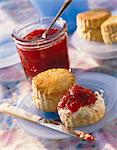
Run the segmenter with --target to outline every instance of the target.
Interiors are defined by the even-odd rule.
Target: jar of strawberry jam
[[[31,79],[36,75],[39,73],[48,69],[55,68],[64,68],[69,69],[69,63],[67,49],[67,29],[66,22],[61,18],[58,19],[54,25],[50,30],[50,31],[45,39],[42,38],[42,35],[47,28],[48,28],[51,23],[53,19],[54,18],[48,17],[46,18],[42,18],[40,19],[36,22],[32,22],[24,24],[18,27],[13,31],[12,36],[16,44],[17,49],[20,57],[21,58],[21,62],[22,64],[27,77]]]

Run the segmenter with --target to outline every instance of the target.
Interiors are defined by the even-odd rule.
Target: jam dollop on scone
[[[36,76],[33,78],[32,83],[32,91],[33,89],[32,97],[35,104],[38,109],[48,112],[57,112],[57,105],[60,99],[63,95],[69,88],[70,87],[75,83],[75,76],[67,69],[61,68],[57,68],[55,69],[50,69],[46,71],[40,73]]]
[[[96,123],[98,121],[104,116],[105,112],[105,105],[103,97],[96,91],[94,92],[91,90],[78,85],[73,85],[73,86],[69,88],[68,92],[64,95],[63,96],[60,100],[57,107],[58,111],[58,113],[63,124],[68,127],[79,127]]]

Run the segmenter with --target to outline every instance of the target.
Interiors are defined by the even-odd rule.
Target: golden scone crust
[[[88,39],[87,40],[91,41],[95,41],[102,42],[103,40],[102,36],[101,31],[100,29],[94,30],[90,29],[86,31],[83,31],[79,29],[78,28],[77,33],[80,38]]]
[[[111,15],[110,11],[103,9],[95,9],[97,10],[93,10],[81,13],[77,15],[77,23],[79,27],[83,28],[83,30],[92,29],[99,29],[102,23],[111,16]]]
[[[65,108],[60,108],[58,109],[58,113],[63,124],[67,127],[72,127],[72,128],[76,127],[80,127],[93,124],[95,123],[104,117],[105,113],[105,104],[103,99],[102,96],[97,93],[97,99],[95,103],[89,106],[85,106],[79,109],[77,112],[73,113],[67,109]]]
[[[117,32],[117,16],[113,16],[109,17],[101,26],[101,30],[103,34],[103,32],[106,33],[104,32],[110,33]]]
[[[103,33],[103,37],[104,43],[109,44],[116,43],[117,41],[117,32],[110,34],[106,34],[104,35]]]
[[[103,39],[106,44],[112,44],[113,42],[117,42],[117,16],[112,16],[104,22],[101,26],[101,31]]]
[[[37,107],[38,108],[47,112],[56,112],[57,110],[57,108],[56,108],[60,98],[61,98],[63,94],[67,91],[69,87],[73,85],[75,81],[75,78],[73,74],[66,69],[60,68],[56,69],[50,69],[39,74],[33,78],[32,83],[33,95],[33,99]]]

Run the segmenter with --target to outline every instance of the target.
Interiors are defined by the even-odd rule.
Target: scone
[[[70,88],[69,88],[68,92],[63,96],[58,104],[57,109],[58,109],[58,113],[63,124],[67,127],[79,127],[93,124],[102,119],[105,114],[105,105],[103,97],[97,91],[95,92],[91,91],[91,90],[78,85],[74,85]]]
[[[104,42],[108,44],[112,44],[113,42],[117,42],[117,16],[112,16],[104,22],[101,26],[101,31]]]
[[[101,27],[101,25],[104,21],[110,17],[111,13],[108,11],[104,9],[96,9],[98,10],[93,10],[81,13],[77,15],[77,24],[78,28],[77,33],[79,37],[92,41],[99,41],[99,42],[103,41],[103,40],[100,27]]]
[[[80,38],[81,36],[81,38],[93,41],[97,41],[102,42],[103,40],[102,36],[101,31],[100,29],[94,30],[90,30],[90,29],[86,31],[82,31],[78,29],[78,34]]]
[[[57,105],[59,101],[63,94],[67,91],[70,86],[74,84],[75,80],[75,78],[73,74],[66,69],[60,68],[56,69],[50,69],[41,73],[34,77],[32,81],[33,99],[35,103],[37,108],[44,111],[49,112],[56,112],[57,110]]]
[[[105,44],[108,44],[117,43],[117,32],[114,32],[116,33],[105,35],[103,35],[103,39]]]
[[[95,9],[97,10],[92,10],[78,14],[77,17],[77,23],[78,27],[82,29],[84,31],[86,31],[88,29],[93,29],[95,30],[100,28],[101,24],[111,16],[111,15],[110,11],[103,9]]]

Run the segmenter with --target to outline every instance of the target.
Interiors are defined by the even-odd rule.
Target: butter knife
[[[95,141],[95,137],[93,137],[93,135],[83,132],[84,131],[75,130],[71,128],[65,127],[64,125],[57,121],[46,119],[45,119],[41,117],[26,111],[22,109],[17,107],[18,106],[14,106],[8,103],[2,103],[0,106],[0,113],[8,114],[9,115],[14,116],[14,117],[23,119],[28,121],[31,122],[35,123],[39,125],[45,126],[52,129],[68,135],[79,138],[80,139],[90,141]],[[56,128],[53,126],[52,125],[50,126],[47,124],[53,124],[57,126],[59,128]]]

